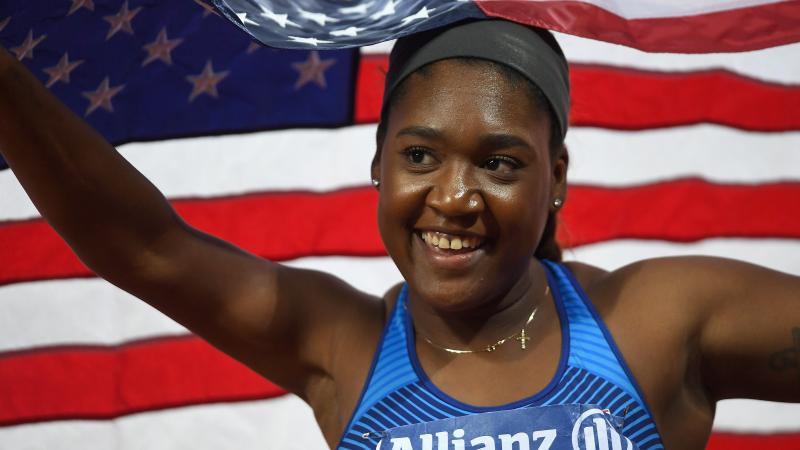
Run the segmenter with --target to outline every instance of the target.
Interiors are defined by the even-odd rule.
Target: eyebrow
[[[534,148],[529,142],[518,136],[512,134],[502,133],[484,135],[480,140],[480,146],[485,149],[492,150],[502,149],[515,147]]]
[[[420,126],[412,126],[401,129],[396,135],[397,138],[404,135],[413,136],[431,139],[440,140],[444,138],[444,136],[442,132],[436,129],[430,127]]]
[[[522,138],[513,134],[503,133],[494,133],[482,136],[479,143],[480,147],[492,150],[505,148],[518,147],[532,148],[532,145]],[[434,128],[423,126],[412,126],[399,130],[395,137],[399,137],[405,135],[437,140],[443,140],[445,137],[443,132]]]

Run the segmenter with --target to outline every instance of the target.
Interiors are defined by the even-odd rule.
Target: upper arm
[[[179,219],[162,194],[94,130],[59,101],[25,68],[0,48],[0,118],[0,138],[0,151],[37,208],[86,265],[108,280],[145,301],[236,358],[291,391],[303,395],[312,377],[330,375],[338,345],[345,345],[360,332],[370,333],[382,323],[380,303],[330,276],[318,272],[294,270],[264,260],[189,227]]]
[[[735,397],[755,398],[780,401],[800,401],[800,278],[747,263],[713,258],[703,258],[693,279],[697,298],[705,307],[698,339],[702,361],[702,378],[715,399]]]
[[[110,269],[101,275],[150,304],[222,350],[277,384],[305,398],[309,382],[317,376],[329,376],[339,352],[335,346],[361,337],[354,334],[371,332],[371,323],[379,327],[382,308],[377,300],[355,289],[333,276],[315,271],[295,269],[265,260],[185,225],[181,224],[172,228],[130,262]]]

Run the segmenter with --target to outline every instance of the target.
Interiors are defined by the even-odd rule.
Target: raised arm
[[[252,255],[190,227],[178,217],[162,194],[97,133],[54,97],[39,81],[0,47],[0,151],[41,214],[66,241],[85,264],[103,278],[142,299],[281,386],[306,397],[314,379],[331,375],[336,345],[348,341],[338,318],[343,317],[356,325],[361,317],[380,318],[380,304],[327,274],[285,268]]]
[[[703,377],[714,398],[718,399],[738,397],[800,403],[800,278],[753,265],[734,261],[708,258],[700,272],[699,293],[708,299],[708,307],[699,340],[700,350],[703,357]]]

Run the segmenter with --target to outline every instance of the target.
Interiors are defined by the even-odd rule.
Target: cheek
[[[398,171],[387,167],[382,171],[378,210],[378,220],[382,239],[390,252],[396,249],[399,242],[408,240],[408,227],[413,226],[423,207],[427,190],[427,184],[418,179],[411,177],[403,177]]]
[[[496,226],[501,237],[501,244],[519,248],[520,252],[526,253],[535,250],[547,219],[548,211],[549,186],[545,179],[539,178],[511,187],[503,186],[486,189],[485,197],[490,214],[486,217]]]

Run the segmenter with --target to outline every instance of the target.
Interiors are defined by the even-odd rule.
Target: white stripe
[[[800,43],[791,44],[762,50],[736,53],[694,54],[650,53],[620,45],[563,34],[554,33],[570,63],[599,64],[638,69],[674,72],[683,72],[722,69],[764,81],[795,85],[800,84],[800,60],[797,56],[800,51]]]
[[[361,53],[366,54],[389,54],[394,46],[395,40],[386,41],[371,45],[362,47],[360,49]]]
[[[677,17],[719,12],[747,7],[778,3],[774,0],[672,0],[668,1],[656,0],[621,1],[616,0],[582,0],[575,3],[585,3],[594,5],[624,18],[629,19],[662,18]],[[542,1],[563,1],[561,0],[538,0]]]
[[[113,344],[156,336],[182,334],[186,332],[182,327],[124,292],[99,279],[75,279],[14,284],[0,288],[0,351],[64,344]],[[682,244],[653,241],[620,240],[586,246],[565,252],[565,259],[581,261],[611,270],[642,259],[660,256],[702,254],[744,260],[789,273],[800,275],[800,240],[764,239],[710,239],[698,243]],[[291,266],[318,270],[333,274],[360,290],[378,296],[403,279],[389,257],[366,258],[350,257],[310,257],[288,262]]]
[[[175,335],[187,334],[186,329],[139,300],[101,279],[73,279],[23,283],[0,287],[0,351],[63,344],[90,344],[111,345],[152,336]]]
[[[98,344],[109,345],[156,336],[187,334],[186,329],[139,300],[101,279],[74,279],[21,283],[0,287],[0,351],[64,344]],[[312,269],[334,274],[359,290],[381,297],[387,289],[403,279],[389,257],[369,258],[345,257],[310,257],[287,262],[288,266]]]
[[[690,126],[631,132],[620,132],[597,128],[574,128],[568,133],[567,144],[570,154],[570,166],[568,177],[571,182],[607,186],[629,186],[687,177],[696,177],[720,183],[746,183],[751,184],[800,179],[800,132],[772,133],[754,133],[713,125],[695,125]]]
[[[717,410],[713,430],[741,433],[795,433],[800,432],[800,404],[782,403],[739,399],[723,400],[717,404]]]
[[[254,191],[301,190],[323,191],[368,184],[370,163],[374,152],[374,124],[330,130],[289,130],[217,137],[179,139],[161,142],[128,144],[120,147],[120,152],[170,198],[220,196]],[[713,125],[691,126],[632,132],[623,132],[591,128],[574,128],[568,133],[567,144],[571,155],[570,182],[614,186],[634,185],[683,177],[699,177],[718,182],[757,183],[800,178],[800,132],[772,133],[754,133]],[[38,217],[38,213],[10,171],[1,171],[0,176],[0,221]]]
[[[5,449],[54,450],[173,450],[177,449],[208,450],[232,449],[243,450],[279,449],[284,450],[320,450],[328,448],[309,408],[298,397],[287,396],[269,400],[228,404],[212,404],[163,410],[131,415],[108,421],[57,421],[0,428],[0,446]]]
[[[597,64],[644,70],[676,72],[704,71],[721,69],[730,71],[744,76],[769,82],[794,85],[800,84],[800,60],[797,56],[800,52],[800,43],[747,52],[704,54],[650,53],[621,45],[594,40],[561,33],[554,34],[571,64]],[[395,41],[389,41],[361,49],[364,54],[389,54]]]
[[[326,129],[311,130],[299,129],[213,137],[188,138],[146,143],[133,143],[120,146],[118,150],[168,197],[203,197],[234,194],[264,190],[301,190],[322,191],[369,183],[369,166],[374,150],[374,124],[332,130]],[[38,213],[10,171],[1,171],[0,176],[0,190],[3,196],[0,220],[37,217]]]
[[[760,239],[718,238],[705,240],[695,243],[685,244],[661,241],[631,240],[617,240],[578,247],[564,252],[564,259],[578,261],[611,271],[640,260],[665,256],[706,255],[740,260],[800,276],[800,241],[784,239]]]

